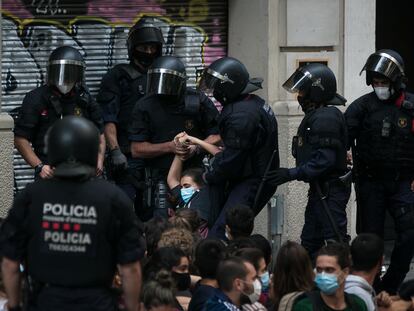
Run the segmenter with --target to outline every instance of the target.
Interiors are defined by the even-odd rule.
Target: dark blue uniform
[[[211,135],[215,135],[219,132],[217,124],[218,111],[210,99],[200,92],[187,88],[186,92],[182,99],[173,101],[170,97],[166,97],[158,95],[148,95],[142,98],[135,106],[133,112],[129,135],[129,140],[133,142],[149,142],[153,144],[162,143],[172,141],[177,134],[184,131],[193,136],[204,139]],[[175,154],[165,154],[152,158],[145,159],[145,167],[155,187],[161,187],[166,190],[168,186],[164,184]],[[202,168],[202,161],[203,155],[197,155],[186,161],[186,167],[192,167],[197,166]],[[153,203],[148,202],[149,205],[158,205]]]
[[[388,211],[394,220],[397,236],[391,258],[391,263],[382,281],[381,289],[394,294],[408,272],[410,263],[414,254],[414,193],[411,189],[411,184],[414,179],[414,95],[407,93],[397,98],[381,102],[373,92],[361,97],[352,103],[348,108],[345,114],[348,128],[350,142],[355,142],[353,149],[354,163],[357,178],[356,182],[357,202],[357,233],[370,232],[383,237],[384,229],[385,212]]]
[[[225,211],[237,204],[244,204],[253,207],[256,194],[266,169],[275,149],[276,153],[269,169],[279,168],[277,121],[271,107],[260,97],[251,94],[224,106],[219,119],[220,134],[224,144],[224,150],[216,155],[209,172],[205,174],[206,181],[210,184],[221,188],[227,183],[229,193],[218,219],[209,234],[224,239]],[[277,186],[272,186],[265,183],[256,208],[255,213],[259,212],[275,192]]]
[[[346,159],[347,131],[345,121],[341,112],[335,107],[322,106],[306,113],[299,127],[298,132],[293,141],[292,148],[293,155],[296,159],[296,167],[288,170],[292,178],[310,183],[309,197],[305,213],[305,222],[301,236],[302,244],[313,257],[323,244],[325,240],[337,238],[322,204],[321,198],[315,186],[317,182],[326,198],[325,200],[342,237],[346,242],[347,238],[347,226],[346,207],[350,194],[350,185],[346,185],[337,178],[346,172]]]
[[[18,194],[0,232],[0,245],[1,255],[14,261],[25,263],[28,275],[32,282],[32,290],[29,300],[29,310],[114,310],[115,304],[114,297],[110,290],[117,264],[124,265],[138,261],[144,256],[145,248],[142,226],[134,214],[132,203],[124,193],[113,185],[102,179],[92,179],[84,181],[73,179],[63,179],[53,178],[38,181],[29,185]]]
[[[47,85],[43,85],[27,93],[19,110],[18,120],[17,120],[14,131],[15,135],[26,139],[31,142],[35,153],[44,164],[47,164],[47,158],[44,152],[44,138],[49,128],[58,120],[67,115],[75,115],[85,117],[94,123],[102,134],[103,132],[103,124],[101,111],[99,107],[87,91],[79,87],[75,87],[69,94],[64,96],[57,92]]]
[[[121,152],[126,156],[128,163],[128,169],[125,171],[111,171],[111,177],[116,183],[135,203],[135,207],[138,214],[142,203],[142,197],[141,192],[137,189],[137,185],[143,178],[142,170],[144,165],[142,160],[132,158],[130,148],[130,144],[128,138],[128,128],[131,121],[132,113],[135,103],[144,96],[146,87],[146,74],[140,72],[136,66],[132,64],[120,64],[111,69],[102,79],[100,91],[97,96],[97,100],[101,107],[103,116],[104,123],[115,123],[117,131],[117,139]]]

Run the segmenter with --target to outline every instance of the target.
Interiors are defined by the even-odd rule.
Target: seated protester
[[[307,292],[305,297],[295,302],[292,311],[321,310],[365,311],[368,309],[362,299],[355,295],[345,293],[345,280],[349,273],[351,261],[348,246],[336,242],[324,246],[317,252],[315,267],[316,273],[315,282],[320,291]]]
[[[225,231],[225,235],[228,240],[234,240],[240,238],[246,238],[250,236],[253,230],[254,226],[254,220],[255,216],[254,213],[250,207],[242,204],[237,204],[226,211],[225,219],[226,219]]]
[[[183,162],[179,156],[175,156],[170,168],[167,179],[168,186],[171,190],[172,196],[177,200],[177,209],[186,208],[196,210],[201,221],[199,228],[200,235],[204,238],[208,235],[208,222],[210,215],[210,202],[209,193],[202,178],[203,170],[200,168],[190,168],[182,172],[183,168]]]
[[[180,228],[185,229],[189,231],[195,236],[195,239],[197,242],[200,236],[199,230],[201,221],[199,217],[197,212],[191,209],[180,209],[175,212],[174,216],[170,217],[168,221],[174,228]]]
[[[261,284],[261,290],[257,296],[253,296],[254,301],[242,301],[243,305],[245,304],[254,303],[260,301],[261,297],[264,303],[266,298],[261,296],[264,295],[263,290],[262,277],[267,273],[265,260],[262,251],[256,248],[244,248],[235,252],[234,255],[248,261],[254,265],[257,274]]]
[[[176,311],[175,285],[170,273],[165,270],[160,270],[153,278],[144,283],[142,288],[141,295],[141,311],[157,311],[161,310],[166,311]]]
[[[160,239],[163,232],[171,227],[170,223],[166,219],[159,216],[155,216],[148,221],[144,223],[144,230],[146,241],[147,248],[146,255],[147,258],[151,257],[157,248],[158,247],[158,243]]]
[[[362,299],[366,304],[368,311],[373,311],[378,309],[378,305],[385,308],[390,307],[391,301],[390,296],[385,292],[381,292],[375,300],[376,294],[373,285],[376,276],[380,273],[383,262],[384,245],[382,239],[377,235],[370,233],[361,233],[352,242],[350,246],[352,262],[352,270],[346,279],[345,284],[345,292],[352,294],[354,294]]]
[[[158,243],[158,248],[165,247],[175,247],[181,249],[184,253],[189,259],[191,262],[193,255],[194,239],[190,231],[180,228],[170,228],[163,232]]]
[[[157,249],[144,267],[143,275],[144,277],[144,282],[148,281],[154,278],[159,271],[164,270],[170,272],[177,290],[176,295],[176,306],[181,310],[188,310],[188,305],[191,299],[191,294],[189,290],[191,283],[191,279],[189,271],[189,259],[181,249],[174,247],[161,247]]]
[[[208,300],[203,310],[208,311],[240,311],[241,299],[243,295],[250,296],[255,294],[257,286],[260,282],[257,277],[256,271],[253,265],[249,262],[237,257],[231,257],[224,260],[219,264],[217,271],[217,280],[219,287],[214,297]]]
[[[266,266],[265,272],[260,275],[262,286],[262,294],[259,300],[261,303],[266,305],[268,302],[268,297],[270,286],[270,278],[269,267],[272,257],[272,252],[271,245],[267,239],[263,236],[259,234],[253,234],[248,238],[253,241],[255,245],[255,248],[260,249],[263,253]]]
[[[272,272],[272,280],[271,289],[269,295],[272,307],[268,310],[275,311],[280,310],[285,310],[285,308],[280,308],[279,305],[285,305],[285,302],[293,301],[300,293],[310,291],[314,289],[314,274],[310,257],[304,247],[297,243],[292,241],[287,241],[282,245],[278,251],[275,263]]]
[[[201,279],[196,285],[195,287],[189,307],[188,311],[201,311],[207,301],[215,295],[218,287],[218,283],[216,277],[218,265],[224,259],[226,254],[224,245],[222,241],[215,239],[208,238],[200,241],[195,250],[195,265],[198,269]]]

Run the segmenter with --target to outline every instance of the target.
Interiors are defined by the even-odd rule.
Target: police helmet
[[[199,83],[199,89],[208,94],[211,93],[222,105],[233,101],[241,95],[248,94],[261,88],[261,83],[263,80],[258,78],[254,79],[249,79],[249,74],[245,66],[237,59],[230,57],[223,57],[213,62],[204,71]]]
[[[76,116],[67,116],[54,123],[45,136],[45,149],[48,159],[50,165],[55,167],[55,171],[54,175],[58,177],[66,177],[89,176],[94,173],[97,161],[100,139],[100,135],[96,126],[90,121],[84,118]]]
[[[145,68],[148,68],[156,58],[162,55],[162,51],[164,40],[162,33],[159,27],[156,26],[154,18],[144,17],[137,22],[130,30],[128,36],[127,42],[128,56],[131,61],[135,61]],[[156,53],[147,53],[143,51],[137,51],[136,47],[142,44],[156,44]]]
[[[185,67],[181,60],[176,57],[172,56],[162,56],[157,58],[149,68],[147,74],[147,94],[151,94],[175,96],[180,96],[184,93],[186,86],[186,79],[187,81],[186,71]]]
[[[360,73],[360,76],[365,69],[366,73],[366,85],[372,85],[372,80],[375,76],[384,77],[390,80],[396,90],[403,89],[405,88],[405,83],[404,62],[401,56],[395,51],[388,49],[382,49],[370,55]]]
[[[338,105],[344,105],[346,101],[342,96],[336,93],[337,89],[336,79],[334,73],[325,65],[318,63],[311,63],[298,68],[282,86],[290,93],[301,93],[301,97],[305,100],[311,103]]]
[[[47,80],[48,84],[54,86],[63,94],[69,93],[77,83],[81,83],[83,81],[85,68],[85,64],[82,56],[78,50],[70,46],[62,46],[55,49],[50,55],[47,66]]]

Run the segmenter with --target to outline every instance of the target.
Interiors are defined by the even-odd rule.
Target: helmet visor
[[[404,71],[402,66],[395,58],[390,55],[386,53],[381,53],[377,54],[374,54],[369,57],[366,63],[362,69],[360,73],[361,75],[364,70],[378,73],[388,78],[394,82],[398,76],[404,76]]]
[[[312,75],[309,71],[305,71],[301,68],[298,68],[289,78],[286,82],[284,82],[282,86],[286,90],[291,93],[298,93],[298,92],[307,88],[312,81]]]
[[[213,94],[214,89],[219,85],[225,83],[229,83],[234,84],[234,81],[230,79],[227,75],[223,75],[215,71],[210,68],[206,68],[203,73],[200,79],[198,87],[199,90],[207,94]]]
[[[147,75],[147,94],[170,95],[181,95],[186,85],[186,75],[177,71],[167,69],[157,68],[149,69]]]
[[[57,61],[52,61],[48,63],[47,79],[48,83],[55,86],[65,86],[74,85],[75,83],[82,82],[83,78],[84,69],[83,62],[71,60],[55,60]]]

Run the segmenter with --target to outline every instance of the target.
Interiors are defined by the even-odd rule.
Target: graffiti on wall
[[[141,17],[147,15],[153,16],[156,23],[162,30],[166,44],[164,52],[181,58],[186,65],[190,85],[195,83],[196,76],[205,64],[225,54],[225,38],[219,18],[210,17],[209,0],[194,0],[179,4],[176,0],[137,0],[133,1],[121,0],[14,0],[4,0],[2,6],[3,17],[2,22],[3,35],[2,82],[3,106],[6,111],[19,106],[25,93],[45,82],[45,69],[47,60],[52,50],[61,45],[69,45],[78,48],[85,58],[86,68],[85,78],[88,86],[93,94],[97,91],[103,74],[110,68],[127,60],[126,39],[129,28]]]
[[[58,46],[69,45],[77,48],[85,58],[86,68],[85,81],[93,96],[97,93],[103,75],[116,64],[127,62],[126,40],[129,28],[143,16],[151,16],[162,31],[166,43],[164,53],[177,56],[185,63],[189,78],[188,85],[194,85],[198,74],[205,65],[226,54],[227,33],[227,8],[223,0],[46,0],[2,0],[2,111],[11,112],[20,106],[26,93],[44,83],[46,78],[46,62],[51,52]],[[15,150],[14,162],[16,182],[16,189],[21,189],[33,177],[33,172]]]

